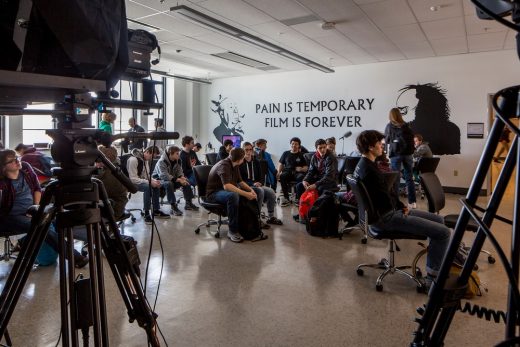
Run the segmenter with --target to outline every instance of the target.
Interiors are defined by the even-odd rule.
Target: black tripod
[[[88,345],[90,325],[93,327],[93,337],[95,346],[109,346],[101,251],[105,255],[126,306],[130,322],[136,321],[146,331],[149,345],[160,346],[157,334],[156,314],[152,310],[143,292],[138,275],[138,256],[133,244],[125,243],[120,235],[107,194],[102,182],[92,177],[96,170],[93,166],[94,160],[101,160],[105,165],[131,192],[135,192],[135,187],[123,174],[98,151],[96,144],[102,132],[94,130],[72,129],[46,131],[55,141],[52,148],[53,159],[61,163],[61,168],[56,170],[57,179],[50,183],[43,194],[39,208],[32,220],[31,229],[6,282],[0,297],[0,336],[4,336],[10,319],[27,280],[38,252],[46,236],[50,224],[55,219],[59,242],[60,293],[63,346],[79,346],[78,330],[82,329],[84,345]],[[86,228],[90,261],[89,268],[90,278],[75,280],[73,252],[73,229],[76,225]]]
[[[515,86],[500,91],[494,96],[493,104],[497,114],[472,182],[468,191],[466,199],[461,199],[463,207],[454,231],[451,242],[447,251],[436,282],[431,289],[429,300],[421,317],[416,320],[419,324],[411,346],[443,346],[445,337],[467,287],[469,277],[486,238],[492,243],[501,259],[509,279],[509,287],[508,308],[506,322],[505,340],[500,346],[520,345],[518,326],[520,310],[520,296],[518,288],[518,280],[520,260],[520,207],[519,203],[520,193],[519,140],[520,130],[509,119],[518,116],[517,108],[520,86]],[[515,135],[514,140],[487,206],[484,210],[476,205],[477,199],[490,167],[503,130],[506,125]],[[461,273],[458,277],[448,273],[460,243],[466,231],[466,227],[471,217],[480,225]],[[490,229],[494,218],[512,224],[512,242],[510,260],[506,255],[498,243]],[[497,211],[515,167],[516,171],[515,204],[513,222],[497,215]],[[483,212],[482,219],[476,214],[476,210]],[[501,106],[498,105],[498,99],[501,99]]]

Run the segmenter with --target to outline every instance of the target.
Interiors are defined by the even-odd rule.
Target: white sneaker
[[[414,203],[409,203],[408,205],[408,209],[417,209],[417,205],[415,201]]]

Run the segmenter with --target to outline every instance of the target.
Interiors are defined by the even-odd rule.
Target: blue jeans
[[[150,210],[151,205],[150,201],[150,197],[152,198],[153,210],[155,211],[160,209],[159,199],[160,195],[160,189],[158,188],[153,188],[147,183],[141,183],[137,185],[137,190],[144,193],[143,196],[143,206],[145,213]]]
[[[171,205],[175,205],[176,203],[176,198],[174,193],[175,191],[175,186],[172,182],[168,181],[161,181],[161,187],[166,191],[166,195],[168,203]]]
[[[402,166],[403,168],[404,178],[406,183],[407,191],[408,203],[415,203],[416,201],[415,184],[413,178],[413,160],[412,155],[405,155],[403,156],[396,156],[390,158],[392,170],[400,172]],[[399,180],[396,180],[395,186],[394,188],[396,192],[397,196],[399,196]]]
[[[234,192],[229,192],[225,190],[220,190],[208,196],[208,200],[221,204],[225,205],[227,208],[229,231],[232,233],[239,233],[238,217],[239,203],[239,194]]]
[[[396,211],[383,216],[381,220],[370,226],[383,231],[399,230],[400,231],[425,236],[429,239],[429,244],[426,262],[426,267],[427,273],[436,276],[441,265],[451,237],[451,232],[449,228],[444,225],[444,219],[442,216],[425,211],[413,209],[406,215],[401,211]]]

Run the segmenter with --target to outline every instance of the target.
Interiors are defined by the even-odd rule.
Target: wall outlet
[[[454,176],[458,176],[458,170],[454,170],[453,173]]]

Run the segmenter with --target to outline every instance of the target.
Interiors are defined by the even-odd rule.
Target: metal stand
[[[143,292],[138,275],[139,268],[131,258],[119,232],[108,197],[102,182],[92,177],[95,172],[94,166],[81,166],[81,158],[75,157],[74,164],[69,164],[56,171],[57,179],[48,185],[42,197],[40,206],[32,221],[31,229],[6,282],[0,297],[0,336],[5,336],[10,319],[25,285],[35,259],[48,231],[49,224],[55,219],[59,238],[59,256],[61,319],[61,331],[63,335],[62,346],[79,346],[78,331],[82,330],[84,334],[84,342],[88,343],[89,326],[93,327],[93,340],[95,346],[109,346],[103,271],[101,252],[105,255],[127,309],[130,322],[136,321],[146,331],[148,344],[152,346],[160,346],[157,334],[156,314],[152,310]],[[73,226],[84,226],[87,230],[90,278],[85,282],[76,281],[74,272],[73,245]],[[97,150],[95,142],[85,144],[87,136],[66,145],[62,137],[54,143],[66,152],[74,146],[74,154],[95,153]],[[117,170],[101,153],[103,164],[111,170]]]
[[[520,296],[518,288],[518,282],[520,251],[520,207],[519,203],[520,191],[519,143],[518,138],[520,131],[508,118],[517,117],[517,105],[520,86],[516,86],[499,91],[495,96],[493,104],[497,114],[472,182],[465,199],[461,199],[463,207],[461,212],[437,279],[430,292],[430,297],[421,318],[415,319],[420,325],[410,346],[443,346],[445,338],[455,313],[466,290],[469,277],[486,238],[492,243],[501,259],[509,279],[509,287],[508,310],[505,335],[506,341],[501,345],[505,346],[516,345],[520,342],[518,328],[518,319],[520,311]],[[515,167],[517,168],[514,214],[512,225],[512,241],[511,256],[509,260],[489,229],[495,219],[506,220],[496,214]],[[486,208],[482,209],[476,205],[477,199],[493,160],[494,153],[497,148],[504,126],[508,126],[515,135],[514,140]],[[471,217],[480,225],[461,273],[458,277],[449,273],[450,268],[465,233],[468,222]],[[484,212],[482,219],[476,214],[475,209]],[[497,106],[497,100],[502,97],[501,106]]]

